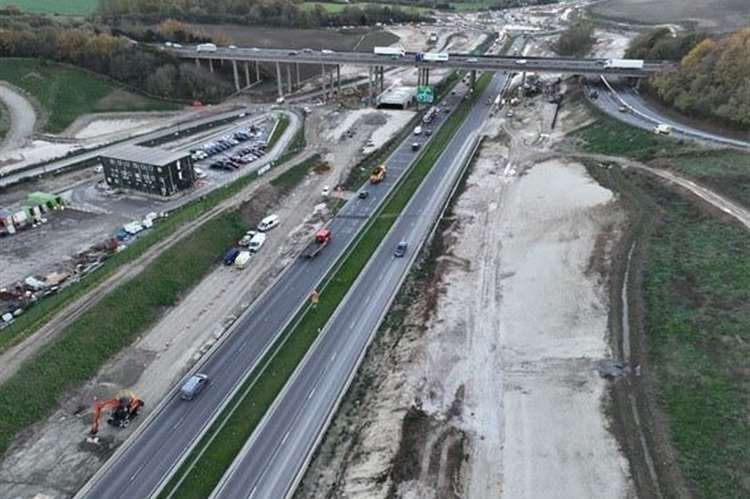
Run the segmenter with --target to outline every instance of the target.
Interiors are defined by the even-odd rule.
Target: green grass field
[[[747,409],[750,405],[750,260],[750,235],[744,227],[717,219],[699,208],[686,198],[668,190],[652,179],[641,178],[638,185],[659,205],[661,217],[646,243],[643,276],[643,292],[646,306],[645,335],[650,366],[660,394],[660,402],[669,419],[673,444],[677,450],[681,469],[698,496],[709,498],[750,497],[750,421],[747,417]]]
[[[84,70],[36,59],[5,59],[0,66],[0,79],[8,82],[25,90],[35,98],[48,114],[46,131],[53,133],[60,133],[80,115],[97,112],[123,111],[170,110],[178,109],[179,105],[146,97],[128,92],[108,80],[102,79]]]
[[[320,2],[310,1],[303,4],[304,8],[309,10],[314,8],[316,5],[320,5],[326,12],[335,13],[341,12],[345,7],[359,7],[363,8],[369,5],[386,6],[400,9],[407,12],[414,12],[422,14],[432,11],[429,9],[424,7],[390,4],[380,4],[376,2],[368,2],[345,4],[346,3],[324,2]]]
[[[0,0],[0,6],[7,6],[14,5],[19,7],[25,12],[67,15],[74,16],[85,16],[93,12],[98,3],[98,0]]]

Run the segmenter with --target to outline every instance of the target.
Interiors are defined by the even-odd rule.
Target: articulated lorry
[[[391,47],[373,47],[374,54],[378,55],[382,55],[399,57],[403,57],[406,53],[405,49],[399,45]]]
[[[375,184],[379,183],[384,179],[386,172],[386,165],[382,164],[375,167],[372,171],[370,175],[370,179],[371,183]]]
[[[604,62],[604,67],[610,69],[642,69],[644,64],[644,60],[628,59],[609,59]]]
[[[307,246],[303,252],[303,257],[310,259],[316,257],[331,240],[332,236],[330,229],[324,227],[318,230],[313,241]]]

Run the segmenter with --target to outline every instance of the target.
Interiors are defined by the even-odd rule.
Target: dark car
[[[231,248],[225,255],[223,259],[223,263],[226,265],[232,265],[241,251],[237,248]]]
[[[369,192],[364,190],[359,192],[358,197],[360,199],[365,199],[369,196]]]
[[[431,129],[427,129],[426,131],[425,129],[425,135],[427,136],[431,136],[433,132],[432,131]]]
[[[397,246],[394,252],[394,256],[397,257],[402,257],[405,255],[408,248],[408,243],[405,241],[401,241]]]
[[[205,387],[208,383],[209,379],[207,375],[199,373],[196,373],[187,380],[180,390],[180,397],[184,400],[191,400],[197,396]]]

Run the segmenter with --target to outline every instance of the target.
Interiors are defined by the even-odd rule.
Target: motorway
[[[496,74],[484,94],[478,99],[469,116],[448,144],[445,150],[358,279],[287,385],[214,492],[211,498],[251,498],[274,499],[291,496],[352,378],[373,336],[389,307],[421,245],[427,237],[442,210],[470,152],[473,142],[491,109],[483,104],[485,99],[497,95],[504,85],[505,75]],[[410,243],[406,258],[394,258],[393,249],[402,239]]]
[[[551,72],[563,74],[597,75],[601,74],[622,76],[643,77],[672,67],[672,63],[657,61],[646,61],[641,69],[607,68],[603,65],[606,59],[579,59],[563,57],[521,57],[494,55],[451,54],[448,61],[415,61],[416,53],[407,53],[403,57],[380,55],[368,52],[329,51],[281,49],[235,48],[220,47],[214,52],[197,51],[195,47],[174,48],[170,47],[161,47],[166,51],[184,59],[202,59],[291,63],[328,65],[333,66],[339,64],[366,66],[411,66],[423,68],[445,68],[465,70],[502,71],[516,71]]]
[[[708,143],[713,145],[717,144],[744,149],[750,149],[750,142],[729,138],[692,127],[664,116],[654,109],[630,86],[620,82],[607,80],[609,87],[600,79],[595,82],[586,82],[586,95],[595,106],[616,119],[637,127],[651,131],[658,124],[666,124],[672,126],[671,136],[678,139],[683,139]],[[595,99],[590,99],[590,92],[593,88],[599,92],[599,97]],[[618,109],[624,105],[628,108],[628,112],[622,112]]]
[[[121,147],[126,144],[138,144],[157,139],[201,125],[243,115],[247,112],[238,108],[228,111],[197,119],[186,120],[177,124],[110,145],[96,148],[89,151],[58,160],[39,165],[31,165],[27,167],[15,169],[11,166],[0,169],[0,188],[6,187],[30,178],[55,172],[59,170],[63,171],[74,166],[79,163],[94,159],[110,150]]]
[[[189,403],[179,399],[177,384],[162,402],[146,401],[151,406],[158,405],[128,440],[76,496],[82,498],[102,497],[113,498],[146,498],[155,493],[169,478],[245,379],[259,363],[263,357],[326,275],[413,161],[417,154],[410,149],[414,137],[408,136],[387,161],[388,173],[384,181],[377,185],[366,185],[370,196],[363,200],[353,197],[329,224],[334,236],[324,251],[314,260],[297,259],[291,263],[277,281],[262,294],[207,356],[198,369],[210,377],[211,383],[199,397]],[[449,97],[447,103],[454,109],[465,89]],[[447,113],[440,113],[431,126],[436,127],[446,120]]]

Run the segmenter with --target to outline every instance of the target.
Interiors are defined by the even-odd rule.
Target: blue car
[[[232,265],[241,251],[237,248],[231,248],[225,255],[223,261],[225,265]]]

